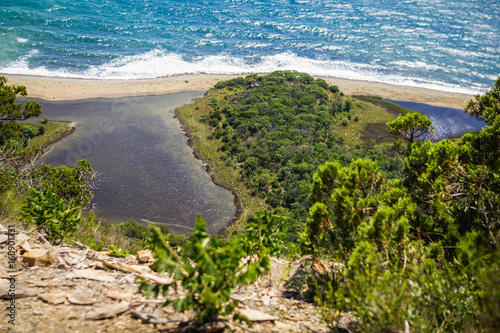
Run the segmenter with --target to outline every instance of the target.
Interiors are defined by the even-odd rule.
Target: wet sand
[[[44,77],[17,75],[4,75],[8,79],[7,84],[23,85],[27,87],[29,97],[35,97],[50,100],[74,100],[99,97],[112,98],[130,96],[142,96],[157,95],[189,91],[204,91],[209,89],[220,80],[226,80],[243,75],[186,74],[175,76],[152,79],[129,80],[83,79]],[[472,95],[390,84],[365,81],[351,80],[328,77],[323,77],[329,84],[336,85],[347,95],[375,95],[387,99],[400,100],[453,108],[462,109],[473,96]]]

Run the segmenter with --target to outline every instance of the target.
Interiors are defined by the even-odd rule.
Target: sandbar
[[[90,98],[113,98],[131,96],[144,96],[165,94],[188,91],[205,91],[209,89],[219,81],[247,75],[209,74],[185,74],[181,75],[151,79],[118,80],[112,79],[82,79],[17,75],[3,75],[8,79],[7,84],[22,85],[27,86],[28,96],[48,100],[74,100]],[[388,99],[415,102],[459,109],[463,109],[469,100],[473,98],[473,95],[398,85],[366,81],[353,80],[329,77],[322,77],[330,84],[338,86],[342,92],[348,95],[373,95]]]

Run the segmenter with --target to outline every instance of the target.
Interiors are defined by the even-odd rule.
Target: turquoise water
[[[358,0],[348,1],[330,0],[320,1],[278,0],[270,2],[248,0],[178,1],[155,0],[135,1],[128,0],[86,1],[51,0],[25,1],[3,0],[0,6],[0,73],[92,78],[149,78],[186,73],[228,73],[267,72],[278,69],[289,69],[305,71],[311,74],[386,82],[458,92],[484,92],[500,74],[500,4],[499,0],[443,1],[438,0],[374,1]]]

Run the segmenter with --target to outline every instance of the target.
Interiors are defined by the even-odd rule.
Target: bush
[[[166,301],[165,305],[172,304],[176,312],[183,312],[191,309],[198,311],[197,324],[203,324],[216,319],[219,314],[226,315],[231,314],[237,305],[237,301],[231,300],[232,290],[237,286],[254,280],[269,267],[269,260],[267,256],[255,264],[251,263],[245,267],[241,265],[241,260],[246,254],[241,243],[238,239],[232,239],[223,247],[209,247],[210,239],[206,227],[206,223],[201,217],[197,215],[194,235],[184,248],[180,257],[165,240],[157,227],[153,227],[154,232],[152,243],[157,262],[151,267],[158,272],[167,272],[173,276],[175,281],[165,285],[152,285],[144,280],[139,288],[149,295],[153,294],[157,297],[160,293],[167,296],[170,289],[177,290],[177,283],[181,284],[186,293],[186,297]],[[234,319],[244,319],[236,314]]]
[[[140,224],[136,221],[132,219],[127,221],[116,226],[116,230],[120,233],[129,238],[136,239],[144,240],[152,236],[152,229],[146,226]]]
[[[56,244],[60,244],[64,239],[73,236],[81,219],[80,216],[80,211],[78,206],[72,207],[66,204],[65,200],[58,197],[54,191],[48,190],[33,189],[29,195],[22,203],[20,218],[25,222],[36,225],[39,231],[46,233],[48,240]]]
[[[23,125],[22,125],[21,129],[24,136],[24,137],[29,138],[33,138],[39,135],[40,131],[40,128],[32,125],[25,124]]]
[[[415,242],[408,242],[398,250],[393,246],[389,246],[386,253],[379,252],[370,242],[359,242],[344,272],[337,272],[325,296],[316,297],[316,301],[324,306],[323,317],[332,327],[336,327],[338,311],[351,311],[359,321],[350,327],[351,332],[401,332],[407,330],[413,332],[471,332],[478,328],[476,303],[478,298],[474,276],[465,269],[455,264],[446,264],[437,258],[433,258],[429,250]]]
[[[249,254],[255,254],[261,256],[269,254],[275,256],[279,256],[285,249],[285,244],[287,228],[286,223],[288,222],[282,216],[271,215],[266,211],[258,211],[248,223],[245,229],[241,235],[241,239],[243,240],[245,251]]]

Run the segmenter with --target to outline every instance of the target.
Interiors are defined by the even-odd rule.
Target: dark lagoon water
[[[194,98],[201,97],[204,92],[186,92],[166,95],[142,97],[130,97],[111,99],[93,99],[55,102],[39,100],[43,107],[43,115],[53,120],[66,120],[76,122],[76,132],[55,144],[53,150],[42,160],[54,165],[64,165],[73,166],[77,160],[87,159],[99,174],[99,185],[94,198],[98,210],[98,214],[113,223],[120,223],[132,218],[138,221],[167,223],[173,232],[189,234],[194,226],[195,216],[200,213],[207,222],[207,227],[211,233],[219,232],[235,215],[234,197],[231,192],[214,184],[205,170],[204,163],[194,157],[192,148],[188,146],[187,139],[179,121],[174,118],[173,109],[190,102]]]
[[[486,123],[479,121],[474,117],[469,117],[464,110],[444,107],[440,107],[421,103],[401,101],[391,100],[387,100],[389,101],[410,109],[417,111],[427,116],[431,119],[436,131],[436,134],[433,139],[437,140],[461,134],[467,131],[479,130],[486,126]]]

